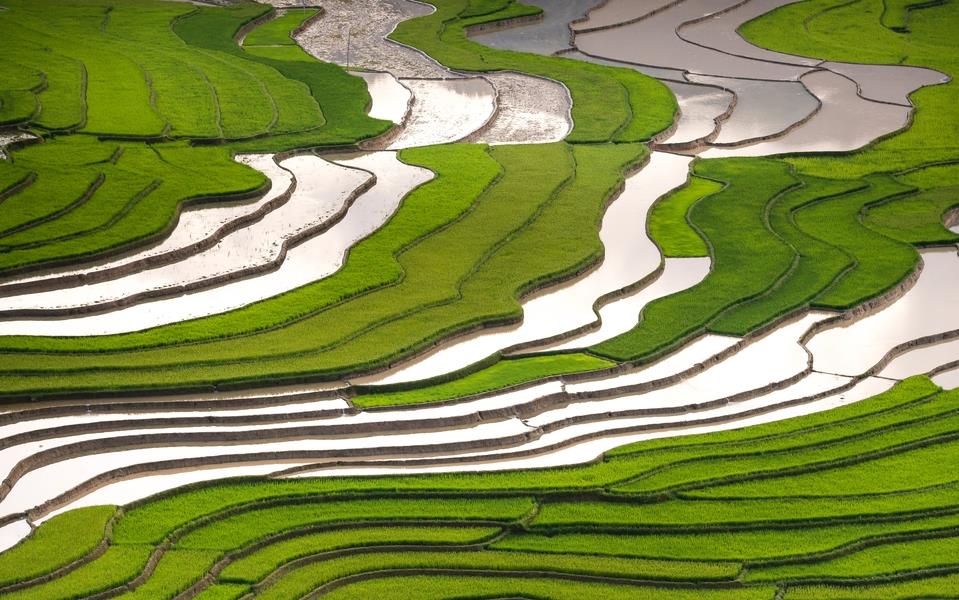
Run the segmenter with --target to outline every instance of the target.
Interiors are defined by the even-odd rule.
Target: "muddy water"
[[[596,56],[591,56],[578,51],[570,51],[562,54],[563,57],[607,66],[623,68],[633,68],[633,69],[667,83],[667,81],[686,82],[685,75],[683,70],[632,64],[624,62]]]
[[[717,120],[725,114],[734,98],[732,93],[717,88],[687,84],[676,82],[665,82],[676,97],[680,108],[680,116],[678,120],[676,129],[670,137],[662,142],[668,144],[681,144],[690,143],[710,136],[719,126]]]
[[[810,120],[781,137],[770,141],[737,148],[716,148],[708,150],[699,156],[706,158],[737,156],[763,156],[783,153],[802,152],[848,151],[860,148],[879,137],[896,131],[908,124],[910,109],[903,106],[878,103],[865,100],[858,96],[855,83],[830,71],[817,71],[803,77],[802,82],[822,101],[822,108]]]
[[[590,56],[579,52],[564,53],[564,57],[602,65],[633,69],[660,80],[673,92],[679,106],[679,114],[674,133],[662,143],[675,144],[685,144],[704,138],[714,132],[718,128],[716,120],[726,112],[734,97],[732,93],[712,86],[689,84],[683,71],[642,66]]]
[[[430,58],[415,50],[396,44],[385,39],[399,22],[432,13],[433,8],[423,4],[401,0],[330,0],[323,3],[324,15],[296,36],[296,41],[315,57],[323,61],[376,71],[389,72],[398,77],[450,77],[449,72]],[[357,19],[358,14],[364,15],[362,19]]]
[[[494,89],[486,79],[478,78],[431,80],[421,79],[405,79],[401,82],[413,92],[415,100],[406,126],[390,145],[389,150],[446,143],[461,140],[485,125],[493,115],[495,104]]]
[[[242,279],[216,287],[162,300],[142,303],[107,313],[74,318],[67,321],[31,320],[0,322],[0,334],[16,331],[40,335],[91,335],[129,331],[227,311],[288,291],[330,275],[339,269],[350,247],[383,225],[398,207],[403,197],[414,187],[430,179],[433,175],[430,171],[400,163],[393,152],[379,152],[341,161],[344,166],[372,171],[378,176],[376,185],[354,201],[344,218],[323,233],[307,240],[291,249],[279,269],[251,278]]]
[[[365,80],[372,99],[372,104],[368,114],[374,118],[389,120],[398,124],[402,122],[408,111],[412,95],[410,91],[405,87],[392,75],[388,73],[370,72],[356,73]]]
[[[624,191],[608,208],[600,229],[600,237],[605,249],[605,259],[598,268],[571,284],[564,285],[554,291],[539,294],[523,303],[524,321],[519,327],[489,331],[460,341],[455,340],[423,357],[419,357],[392,370],[363,379],[362,383],[392,383],[418,380],[436,376],[470,365],[504,348],[557,335],[595,321],[593,303],[601,296],[634,283],[653,272],[660,263],[659,251],[646,234],[644,226],[649,208],[655,200],[686,181],[690,157],[654,152],[645,168],[627,179]],[[629,326],[634,325],[637,312]]]
[[[863,97],[871,100],[909,105],[908,95],[920,87],[945,83],[950,79],[940,72],[929,69],[908,66],[872,65],[826,62],[821,66],[856,81]]]
[[[563,140],[572,128],[570,94],[563,84],[550,80],[516,73],[492,73],[485,76],[495,87],[499,109],[491,125],[469,137],[469,141],[492,144],[550,143]]]
[[[664,8],[676,0],[649,0],[645,2],[638,2],[634,0],[610,0],[589,12],[586,21],[574,23],[570,26],[576,31],[587,31],[593,29],[613,26],[643,18],[652,12]]]
[[[284,246],[315,230],[328,227],[328,221],[342,216],[354,191],[370,179],[370,173],[333,164],[311,154],[283,160],[283,166],[294,174],[297,184],[296,189],[289,201],[269,213],[263,219],[222,237],[216,246],[175,263],[141,271],[112,280],[60,290],[21,295],[0,300],[0,311],[24,309],[81,310],[85,307],[103,305],[150,291],[163,290],[176,293],[191,286],[201,285],[208,280],[220,280],[238,271],[261,268],[282,259]]]
[[[496,48],[549,55],[571,47],[572,35],[570,31],[570,22],[584,18],[589,10],[601,2],[601,0],[527,0],[525,4],[537,6],[544,10],[542,20],[517,27],[475,34],[472,36],[476,42]]]
[[[613,28],[577,34],[575,41],[577,47],[586,54],[637,64],[686,70],[693,73],[730,77],[755,78],[774,80],[796,80],[810,68],[802,66],[776,64],[729,55],[688,43],[676,35],[675,28],[687,21],[708,15],[736,4],[740,0],[703,0],[699,2],[683,2],[650,17],[634,23]]]
[[[736,106],[731,116],[723,122],[719,134],[713,143],[718,144],[738,144],[747,141],[780,134],[788,128],[808,117],[819,107],[819,102],[800,82],[781,82],[725,78],[690,75],[689,79],[694,82],[719,86],[732,91],[736,96]]]
[[[880,376],[901,379],[914,375],[927,373],[940,366],[959,360],[959,338],[929,346],[920,347],[895,358],[879,373]]]
[[[182,212],[174,230],[161,242],[123,257],[84,264],[81,268],[58,269],[39,274],[9,279],[2,283],[21,283],[45,280],[53,281],[59,278],[75,276],[80,274],[107,273],[125,266],[169,260],[179,251],[199,242],[210,239],[223,226],[248,216],[288,191],[293,182],[292,174],[275,162],[272,155],[258,155],[249,154],[235,156],[236,161],[261,171],[271,180],[271,187],[268,193],[255,201],[229,202],[201,205],[188,208]]]
[[[684,24],[679,28],[678,35],[687,41],[714,49],[718,51],[764,61],[778,62],[807,67],[815,66],[821,61],[817,59],[785,54],[764,49],[749,43],[738,34],[737,30],[744,23],[779,7],[794,3],[800,0],[750,0],[731,10],[700,22]]]
[[[696,258],[667,258],[662,273],[654,282],[630,294],[612,301],[599,309],[600,328],[555,344],[536,345],[529,351],[565,350],[589,347],[617,336],[635,327],[642,310],[652,301],[687,289],[701,282],[709,272],[711,259],[704,257]]]
[[[925,266],[916,284],[892,305],[878,312],[847,325],[823,331],[809,341],[808,346],[814,357],[814,368],[819,371],[849,375],[856,375],[864,372],[877,363],[893,346],[921,337],[959,328],[959,313],[954,308],[959,305],[959,257],[954,250],[928,250],[921,252]]]

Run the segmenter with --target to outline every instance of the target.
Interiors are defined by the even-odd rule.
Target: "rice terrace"
[[[120,599],[711,600],[959,599],[959,83],[959,0],[0,0],[0,598],[14,600]]]

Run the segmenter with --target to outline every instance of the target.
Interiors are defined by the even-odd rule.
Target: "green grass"
[[[410,599],[425,600],[452,598],[510,598],[519,596],[525,598],[549,598],[553,600],[571,600],[616,598],[626,600],[636,600],[654,598],[664,600],[768,600],[773,598],[774,588],[768,587],[724,589],[702,589],[660,588],[650,585],[638,586],[599,582],[579,582],[566,579],[552,579],[547,576],[535,579],[473,574],[466,574],[455,577],[441,575],[419,576],[410,574],[360,582],[336,589],[325,596],[333,600],[348,600],[378,597],[400,600]]]
[[[945,576],[917,578],[918,579],[891,583],[861,584],[826,586],[797,586],[789,589],[786,596],[790,600],[880,600],[941,597],[942,591],[955,589],[959,584],[959,575],[949,575]]]
[[[713,531],[640,533],[559,533],[551,535],[528,533],[511,535],[493,544],[493,548],[538,552],[592,554],[694,560],[735,561],[747,561],[751,563],[830,552],[867,540],[897,535],[953,530],[959,525],[959,514],[939,517],[918,518],[889,522],[812,525],[801,528],[764,529],[748,528]]]
[[[261,549],[232,563],[220,573],[219,580],[226,582],[256,583],[287,562],[315,554],[354,547],[425,544],[434,545],[441,544],[460,545],[480,542],[494,536],[501,529],[488,527],[445,527],[441,526],[419,527],[371,527],[344,529],[299,536],[268,545]]]
[[[802,178],[803,186],[781,196],[771,204],[768,217],[771,230],[799,253],[798,262],[788,276],[767,292],[728,311],[716,320],[711,326],[714,331],[736,335],[743,335],[783,315],[810,305],[813,299],[854,265],[851,257],[830,242],[813,236],[796,225],[796,213],[807,206],[857,191],[866,187],[865,182],[821,179],[806,176]]]
[[[31,536],[13,548],[0,555],[0,587],[37,577],[55,570],[79,559],[94,549],[102,540],[107,522],[115,513],[115,507],[102,506],[79,509],[56,516],[45,522],[33,532]],[[70,545],[65,548],[63,544],[64,539],[70,540]]]
[[[240,584],[216,584],[207,588],[195,596],[198,600],[236,600],[244,595],[248,592],[248,586]]]
[[[501,389],[527,381],[543,379],[554,375],[589,371],[612,367],[615,363],[588,355],[576,353],[536,357],[512,358],[499,361],[486,368],[443,382],[430,385],[417,385],[411,389],[391,390],[390,386],[371,386],[358,389],[359,395],[351,400],[354,405],[364,408],[417,404],[455,399]]]
[[[104,554],[90,562],[50,582],[4,594],[4,599],[17,600],[70,600],[87,596],[121,586],[141,572],[153,548],[145,546],[111,546]]]
[[[878,234],[861,223],[860,215],[866,206],[908,192],[912,190],[888,177],[878,176],[867,179],[870,187],[862,192],[826,200],[799,211],[795,218],[799,228],[820,239],[825,240],[846,253],[854,260],[856,267],[813,301],[814,306],[843,309],[850,308],[893,287],[914,270],[919,260],[918,254],[912,247]]]
[[[820,562],[778,566],[766,568],[756,566],[747,573],[747,581],[774,581],[786,579],[858,579],[939,567],[954,566],[959,562],[959,539],[955,531],[951,535],[929,539],[879,545]]]
[[[228,550],[245,546],[260,539],[292,529],[341,521],[358,522],[417,520],[463,520],[480,519],[506,521],[519,519],[533,507],[527,498],[507,499],[491,499],[479,498],[474,500],[453,499],[442,502],[414,499],[404,500],[396,499],[319,502],[267,508],[245,512],[233,517],[229,517],[192,532],[177,542],[177,548]],[[131,534],[128,529],[117,530],[117,539],[123,541]]]
[[[567,573],[648,580],[732,580],[740,569],[738,564],[687,563],[676,561],[654,561],[624,558],[489,551],[485,552],[458,552],[450,550],[445,552],[407,552],[392,554],[379,552],[330,559],[296,569],[262,592],[260,598],[275,600],[301,597],[321,585],[359,573],[375,570],[409,570],[426,568],[452,570],[521,571]]]
[[[172,598],[200,579],[213,565],[220,553],[209,551],[175,549],[165,553],[157,564],[154,571],[144,584],[127,593],[121,594],[117,597],[123,600],[154,600],[160,598]]]
[[[305,21],[320,13],[318,9],[308,8],[306,9],[288,9],[269,21],[255,28],[244,38],[243,43],[244,47],[266,45],[282,45],[293,46],[297,43],[291,38],[291,32],[302,25]]]
[[[868,208],[863,221],[869,228],[887,237],[912,245],[935,245],[959,242],[959,236],[944,227],[944,216],[959,205],[959,187],[937,187]]]
[[[696,257],[708,255],[708,247],[699,234],[689,223],[688,214],[693,206],[705,197],[720,191],[723,186],[718,182],[698,177],[692,177],[688,184],[658,200],[649,214],[648,227],[650,236],[666,257]]]

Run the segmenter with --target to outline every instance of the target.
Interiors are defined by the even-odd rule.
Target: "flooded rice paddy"
[[[5,407],[0,413],[0,471],[5,477],[0,513],[10,521],[0,529],[0,551],[29,533],[29,522],[17,515],[30,509],[33,522],[77,506],[129,502],[188,483],[238,476],[298,477],[528,468],[584,463],[623,443],[755,425],[846,405],[889,389],[898,379],[930,371],[944,388],[959,387],[959,320],[956,250],[923,250],[924,269],[913,287],[880,310],[835,324],[836,314],[816,311],[798,315],[759,338],[699,334],[653,364],[542,381],[445,404],[363,411],[350,403],[350,384],[407,382],[449,373],[501,351],[532,352],[581,349],[631,330],[648,302],[699,284],[709,273],[711,258],[662,258],[642,228],[653,201],[685,182],[692,157],[655,151],[645,167],[627,179],[624,191],[607,209],[599,233],[606,254],[599,267],[522,300],[522,323],[452,339],[385,372],[340,383],[166,398],[86,399]],[[486,143],[541,143],[563,139],[571,129],[569,91],[558,82],[512,73],[477,74],[452,72],[421,53],[385,39],[400,21],[431,12],[422,4],[400,0],[334,0],[296,39],[313,56],[357,70],[371,93],[370,114],[399,126],[370,153],[293,156],[277,162],[272,156],[248,155],[236,158],[267,175],[273,184],[268,194],[250,201],[188,208],[170,235],[148,248],[103,262],[0,281],[0,334],[76,336],[123,332],[228,311],[321,279],[340,270],[349,248],[387,223],[409,191],[433,177],[432,172],[400,163],[394,150],[462,140]],[[844,64],[781,54],[749,45],[735,32],[741,24],[791,0],[579,1],[535,0],[548,14],[516,28],[471,33],[487,45],[630,67],[663,79],[677,97],[682,114],[662,147],[705,157],[853,150],[909,124],[912,90],[946,81],[939,72],[911,67]]]

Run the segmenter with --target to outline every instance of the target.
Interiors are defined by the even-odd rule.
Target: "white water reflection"
[[[419,380],[450,372],[472,364],[504,348],[562,334],[593,322],[596,317],[592,307],[598,298],[641,280],[657,268],[661,259],[658,249],[648,237],[642,224],[646,222],[647,214],[654,201],[687,181],[690,157],[654,152],[645,168],[627,179],[623,193],[607,208],[600,230],[600,238],[605,248],[605,258],[600,266],[572,284],[564,284],[554,291],[539,294],[523,303],[523,323],[517,327],[485,332],[462,341],[454,340],[425,356],[417,358],[389,371],[353,381],[365,383],[393,383]],[[628,327],[635,325],[637,312],[625,321]]]
[[[959,368],[957,368],[935,375],[932,379],[934,383],[946,390],[951,390],[959,388]]]
[[[878,375],[898,379],[902,379],[914,375],[927,373],[943,365],[959,360],[959,338],[921,347],[911,350],[893,359]]]
[[[30,534],[32,529],[26,520],[19,520],[11,523],[0,528],[0,553],[16,545]]]
[[[482,78],[463,79],[403,79],[402,83],[411,90],[416,100],[412,107],[406,126],[389,146],[389,150],[454,142],[463,139],[484,125],[492,118],[495,106],[494,89],[488,81]]]
[[[825,62],[819,66],[848,77],[856,82],[859,88],[859,92],[864,98],[881,102],[895,103],[910,106],[908,95],[921,87],[946,83],[950,78],[940,72],[924,68],[901,65],[876,65],[847,63]]]
[[[480,443],[505,437],[526,435],[531,430],[516,418],[504,421],[480,424],[473,427],[426,433],[404,433],[386,436],[380,435],[361,437],[292,440],[275,442],[226,444],[172,445],[159,448],[146,448],[101,452],[96,454],[67,459],[32,470],[18,480],[9,493],[0,504],[0,517],[29,510],[101,474],[112,470],[156,461],[183,460],[207,458],[226,466],[234,465],[242,455],[252,455],[249,462],[257,463],[265,460],[280,461],[280,457],[263,456],[262,453],[319,452],[347,452],[358,449],[398,448],[405,453],[417,453],[417,446],[436,444]],[[289,462],[303,462],[301,458],[289,457]]]
[[[402,122],[408,111],[413,94],[390,73],[372,72],[361,72],[356,74],[366,81],[372,104],[368,113],[370,117],[388,120],[398,124]]]
[[[236,417],[252,417],[266,415],[286,415],[291,422],[298,415],[321,411],[334,413],[347,411],[350,407],[343,399],[336,399],[290,404],[281,402],[271,406],[252,408],[198,408],[191,410],[152,411],[148,410],[132,412],[97,412],[92,409],[85,414],[78,414],[37,419],[29,419],[7,425],[0,426],[0,441],[12,436],[42,429],[90,424],[101,424],[105,422],[118,422],[149,419],[164,419]]]
[[[377,182],[372,188],[355,200],[343,219],[324,232],[305,241],[289,250],[279,268],[259,276],[235,281],[215,287],[167,299],[143,303],[102,314],[79,317],[63,321],[53,320],[27,320],[0,322],[0,334],[59,335],[92,335],[132,331],[231,310],[296,288],[331,275],[340,268],[350,247],[382,226],[397,209],[402,199],[410,190],[433,177],[430,171],[401,163],[393,152],[379,152],[339,161],[364,180],[369,176],[359,168],[377,173]]]
[[[815,67],[822,61],[818,59],[786,54],[762,48],[749,43],[739,35],[738,30],[743,24],[764,14],[783,6],[795,3],[801,0],[749,0],[727,11],[715,15],[708,19],[692,23],[685,23],[679,26],[678,35],[684,40],[725,53],[763,61],[775,62],[807,67]]]
[[[644,393],[620,395],[614,399],[575,404],[556,411],[548,412],[528,420],[531,425],[541,425],[573,416],[606,412],[613,413],[636,408],[657,408],[683,405],[724,398],[788,379],[804,372],[808,367],[808,356],[797,340],[815,323],[825,318],[825,314],[813,314],[783,327],[752,343],[725,360],[699,373],[668,387]],[[588,389],[604,389],[615,393],[615,388],[625,385],[623,381],[635,381],[635,374],[627,377],[614,376],[597,383],[567,387],[568,391]],[[694,366],[688,363],[685,368]]]
[[[323,3],[324,15],[295,36],[295,40],[310,54],[320,60],[354,68],[391,73],[397,77],[450,77],[449,71],[419,51],[391,42],[385,38],[400,22],[432,13],[435,9],[427,4],[402,0],[328,0]]]
[[[864,372],[880,361],[893,346],[921,337],[959,329],[959,311],[954,310],[959,304],[959,257],[954,250],[924,250],[922,256],[925,266],[916,284],[894,303],[880,311],[842,327],[836,327],[817,334],[806,344],[814,356],[814,368],[819,371],[850,375],[856,375]]]
[[[36,522],[41,523],[66,511],[78,508],[113,504],[124,505],[168,490],[195,483],[238,477],[250,477],[265,476],[281,468],[290,468],[307,464],[300,461],[268,461],[257,464],[228,467],[194,468],[120,480],[97,489],[45,515]]]
[[[370,461],[368,467],[322,468],[285,476],[291,478],[322,476],[364,476],[406,473],[430,473],[475,471],[479,472],[518,469],[549,468],[579,464],[595,460],[604,453],[623,445],[655,439],[708,433],[748,427],[833,409],[860,401],[888,390],[895,383],[885,379],[868,378],[849,390],[832,394],[820,399],[794,404],[789,401],[803,397],[783,391],[777,397],[789,399],[776,403],[764,403],[763,397],[738,405],[730,405],[697,415],[699,419],[722,418],[717,422],[684,426],[685,416],[657,419],[627,419],[581,425],[547,434],[535,441],[516,449],[476,453],[476,462],[432,466],[412,463],[405,466],[377,466],[376,461]],[[590,436],[604,434],[529,457],[508,457],[513,451],[539,448],[573,439],[578,436]],[[647,426],[659,423],[668,427],[654,431],[617,433],[622,428]],[[746,410],[760,406],[769,408],[758,414],[744,414]]]
[[[676,97],[680,112],[679,118],[676,124],[676,128],[672,135],[663,141],[664,144],[687,144],[703,140],[715,132],[720,126],[719,119],[725,116],[734,98],[733,94],[719,88],[686,84],[678,82],[664,81]]]

